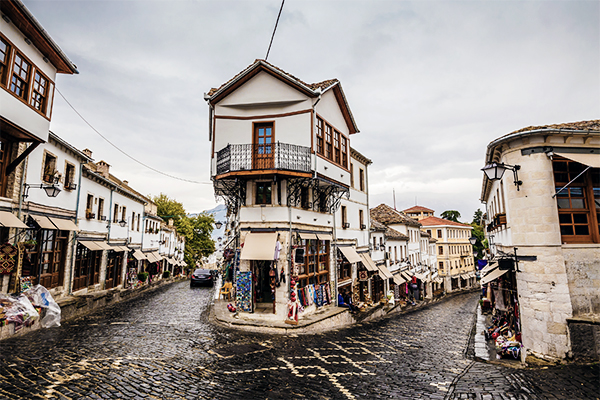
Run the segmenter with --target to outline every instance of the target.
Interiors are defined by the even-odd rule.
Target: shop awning
[[[275,231],[270,233],[248,233],[246,236],[240,259],[245,260],[273,260],[275,251],[275,243],[277,239],[277,234]]]
[[[92,251],[100,251],[104,249],[97,244],[100,242],[94,241],[79,241],[79,245],[80,244]]]
[[[368,253],[357,253],[361,259],[362,262],[365,267],[368,271],[377,271],[378,269],[377,265],[374,262],[371,258]]]
[[[170,264],[177,265],[178,263],[178,261],[171,257],[168,257],[168,261]]]
[[[138,249],[136,249],[133,254],[133,256],[136,260],[141,261],[146,259],[146,256]]]
[[[410,281],[412,279],[411,275],[406,272],[408,271],[403,271],[402,273],[401,271],[401,275],[406,281]]]
[[[0,223],[3,227],[12,228],[22,228],[29,229],[29,227],[24,223],[16,216],[13,214],[9,212],[4,211],[0,211]]]
[[[51,222],[49,218],[45,216],[31,215],[31,216],[42,229],[55,230],[58,228]]]
[[[116,245],[112,244],[110,245],[112,249],[113,250],[117,252],[129,251],[129,248],[126,246]]]
[[[600,168],[600,157],[598,154],[580,153],[562,153],[559,151],[554,151],[554,154],[577,162],[584,165],[594,168]],[[558,148],[554,150],[559,150]]]
[[[306,240],[318,240],[318,238],[316,234],[312,233],[299,233],[301,239]]]
[[[160,260],[157,260],[155,255],[154,252],[146,252],[148,253],[144,253],[145,257],[148,261],[152,263]]]
[[[338,248],[349,262],[351,263],[362,262],[362,259],[353,247],[338,247]]]
[[[157,261],[162,261],[163,257],[156,251],[155,251],[152,253],[156,260]]]
[[[492,262],[480,270],[480,274],[483,275],[487,274],[488,273],[497,268],[498,264],[497,262]]]
[[[392,274],[385,265],[376,265],[376,266],[378,269],[378,273],[380,277],[384,280],[389,279],[394,277]]]
[[[332,235],[330,234],[322,233],[318,233],[317,236],[319,240],[326,241],[331,241],[332,239]]]
[[[112,250],[113,248],[107,242],[103,241],[96,241],[98,242],[94,242],[103,250]]]
[[[426,275],[424,274],[418,273],[417,272],[414,276],[418,279],[424,282],[426,281]]]
[[[481,285],[483,285],[496,279],[505,274],[509,270],[504,270],[496,269],[481,279]]]
[[[76,224],[70,220],[60,218],[52,217],[48,217],[53,224],[60,230],[69,231],[78,231],[80,230]]]
[[[396,274],[394,275],[393,276],[393,280],[395,284],[400,285],[401,285],[407,281],[403,278],[402,278],[401,274]]]

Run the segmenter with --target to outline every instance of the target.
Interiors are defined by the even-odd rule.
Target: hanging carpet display
[[[6,243],[0,246],[0,275],[12,273],[17,263],[17,258],[18,252],[18,248],[8,243]]]
[[[252,312],[252,272],[237,272],[236,277],[236,303],[239,308],[244,311],[248,312]]]

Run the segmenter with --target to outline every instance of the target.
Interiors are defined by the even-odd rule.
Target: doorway
[[[274,309],[275,299],[275,276],[270,276],[272,261],[266,260],[255,260],[253,263],[254,286],[255,312],[271,312],[275,313]],[[272,270],[275,274],[276,270]]]
[[[253,152],[253,169],[272,169],[274,166],[274,140],[273,123],[261,123],[254,125]]]

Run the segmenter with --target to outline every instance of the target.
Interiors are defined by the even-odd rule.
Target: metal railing
[[[276,169],[281,170],[288,170],[304,172],[310,172],[310,148],[308,147],[278,142],[264,145],[254,144],[230,144],[217,152],[217,175],[235,171]]]

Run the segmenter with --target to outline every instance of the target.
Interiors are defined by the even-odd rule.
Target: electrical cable
[[[276,22],[272,35],[268,49],[267,53],[266,54],[265,61],[267,61],[268,57],[275,34],[278,24],[281,14],[284,4],[285,0],[282,0],[282,2]]]
[[[108,143],[112,146],[117,150],[135,162],[157,173],[170,178],[190,183],[199,184],[208,184],[212,185],[212,182],[204,182],[196,181],[178,177],[173,175],[168,174],[152,167],[138,160],[124,151],[122,150],[103,135],[82,116],[60,91],[56,86],[55,89],[60,95],[63,99],[80,118],[96,133]]]

